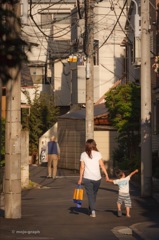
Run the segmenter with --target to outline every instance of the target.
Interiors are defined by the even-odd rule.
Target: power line
[[[36,21],[35,22],[34,15],[32,13],[32,3],[33,5],[32,0],[30,0],[30,13],[29,15],[35,25],[38,29],[45,37],[54,38],[54,36],[47,35],[41,28],[40,26],[39,28],[39,26]],[[74,13],[71,14],[70,12],[69,16],[61,18],[62,19],[57,20],[53,20],[53,21],[45,25],[47,26],[49,24],[49,25],[52,24],[57,23],[68,18],[72,18],[71,17]],[[63,35],[55,37],[58,38],[64,36],[66,33]],[[51,7],[47,7],[45,10],[50,8]],[[75,11],[78,12],[78,10]],[[69,33],[71,30],[70,28],[70,30]],[[60,0],[59,2],[61,2]]]
[[[113,28],[108,36],[105,40],[101,45],[100,47],[99,45],[99,50],[102,46],[106,45],[105,44],[108,40],[115,29],[117,24],[118,24],[118,22],[123,12],[127,2],[127,0],[126,0],[124,4],[120,14],[119,15],[118,19],[117,19],[116,23],[115,23]]]
[[[121,25],[119,19],[117,17],[116,10],[115,12],[115,7],[113,7],[113,10],[116,17],[119,25],[121,29],[125,35],[129,42],[129,43],[133,44],[132,43],[125,31]],[[112,4],[113,5],[114,5],[112,0],[111,0]]]

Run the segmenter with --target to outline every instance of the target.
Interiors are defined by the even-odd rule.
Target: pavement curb
[[[138,222],[140,223],[136,223],[130,226],[130,227],[132,230],[133,236],[141,238],[139,239],[142,240],[151,240],[151,239],[147,237],[144,233],[139,230],[138,227],[139,229],[141,225],[144,225],[143,229],[145,229],[146,226],[152,224],[152,222]]]

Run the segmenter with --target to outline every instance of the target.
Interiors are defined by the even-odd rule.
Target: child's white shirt
[[[113,183],[118,185],[119,187],[119,193],[122,193],[120,194],[125,193],[129,193],[129,186],[130,176],[127,176],[127,177],[119,179],[113,180]]]

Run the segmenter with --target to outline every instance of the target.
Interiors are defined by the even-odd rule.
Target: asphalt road
[[[131,218],[127,218],[125,215],[125,210],[123,206],[123,213],[122,217],[117,217],[116,202],[118,190],[116,186],[111,183],[106,183],[104,177],[103,179],[98,193],[96,210],[97,218],[91,218],[87,213],[87,197],[84,190],[84,200],[80,209],[77,208],[72,199],[74,189],[77,183],[78,178],[78,174],[72,171],[58,170],[58,178],[55,180],[46,178],[47,174],[47,170],[46,167],[36,166],[30,166],[30,180],[37,183],[39,187],[22,190],[22,219],[5,219],[3,216],[3,210],[1,210],[0,225],[0,239],[10,239],[21,240],[25,239],[62,240],[119,240],[147,239],[142,237],[140,234],[144,229],[146,222],[151,222],[155,226],[151,229],[152,233],[147,232],[147,236],[151,235],[154,238],[147,238],[149,239],[158,240],[159,232],[159,204],[152,198],[144,199],[140,197],[140,189],[132,184],[131,186],[131,194],[133,206],[131,212]],[[145,232],[149,226],[147,224]]]

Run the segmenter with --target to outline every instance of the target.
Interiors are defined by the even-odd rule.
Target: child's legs
[[[117,207],[118,211],[121,211],[121,204],[117,202]]]
[[[117,207],[118,211],[121,211],[121,207],[123,200],[123,196],[119,194],[118,197],[117,203]]]
[[[124,201],[126,209],[126,216],[130,216],[130,209],[132,205],[131,206],[131,202],[130,195],[129,195],[125,196],[125,197]]]
[[[126,216],[130,216],[130,207],[126,207]]]

